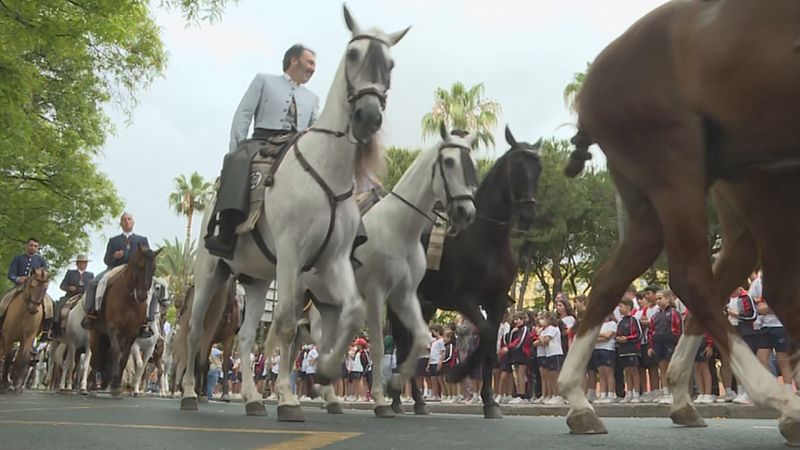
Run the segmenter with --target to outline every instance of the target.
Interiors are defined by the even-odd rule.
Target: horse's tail
[[[585,166],[586,161],[590,160],[592,157],[588,147],[594,143],[591,138],[585,130],[579,129],[575,136],[572,137],[571,142],[576,148],[570,155],[570,159],[564,170],[565,175],[571,178],[575,177],[581,173]]]

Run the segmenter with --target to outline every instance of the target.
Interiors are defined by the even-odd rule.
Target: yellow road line
[[[362,435],[358,432],[335,432],[292,430],[272,430],[237,428],[222,428],[154,425],[124,424],[80,422],[46,421],[14,420],[0,420],[0,425],[6,424],[13,425],[28,425],[39,426],[44,425],[67,426],[108,427],[131,429],[143,429],[177,431],[194,431],[262,434],[301,435],[305,437],[265,447],[259,450],[309,450],[321,448],[330,444]]]
[[[346,440],[355,437],[359,436],[363,433],[351,432],[315,432],[304,437],[263,447],[258,450],[310,450],[319,449],[340,441]]]

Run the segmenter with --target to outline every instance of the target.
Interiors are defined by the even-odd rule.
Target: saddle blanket
[[[95,295],[95,307],[97,311],[101,310],[105,295],[106,290],[110,282],[119,276],[124,270],[127,266],[127,264],[123,264],[112,269],[105,274],[101,279],[98,284]]]

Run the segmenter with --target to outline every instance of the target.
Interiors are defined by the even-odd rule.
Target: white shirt
[[[727,307],[729,309],[739,310],[738,303],[739,299],[738,295],[734,296],[735,297],[730,297]],[[740,323],[738,317],[733,317],[729,315],[727,317],[730,324],[735,327]]]
[[[549,336],[550,338],[549,342],[545,349],[545,356],[548,357],[560,355],[563,355],[563,351],[561,343],[561,333],[558,327],[550,325],[542,331],[542,336]]]
[[[572,329],[575,325],[576,321],[575,317],[571,316],[572,315],[569,315],[565,316],[560,319],[564,324],[567,329],[568,330]]]
[[[271,372],[278,375],[279,371],[280,355],[274,355],[271,359]]]
[[[616,347],[616,342],[615,335],[611,335],[613,336],[607,341],[600,342],[596,342],[594,347],[595,349],[615,351]],[[616,321],[608,320],[603,323],[600,330],[600,334],[610,332],[616,333],[618,325]]]
[[[757,320],[763,328],[772,328],[783,327],[782,322],[778,319],[776,315],[772,313],[770,313],[763,315],[759,315]],[[757,304],[763,296],[763,290],[762,279],[759,275],[751,284],[748,294]]]
[[[308,374],[315,374],[317,366],[317,360],[319,355],[316,347],[309,350],[304,361],[304,363],[306,366],[305,372]]]
[[[442,355],[445,349],[445,345],[442,338],[438,338],[432,342],[429,355],[429,364],[434,365],[440,364],[442,359]]]
[[[507,322],[502,322],[498,330],[497,339],[496,351],[499,351],[501,344],[502,338],[510,331],[511,327],[509,323]]]
[[[613,311],[613,314],[616,322],[617,322],[621,321],[622,317],[623,317],[620,311],[619,306],[618,304]]]

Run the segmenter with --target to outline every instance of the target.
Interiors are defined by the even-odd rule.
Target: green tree
[[[176,190],[169,195],[168,200],[169,206],[175,213],[187,217],[187,223],[185,240],[183,248],[185,252],[189,252],[191,245],[191,234],[194,212],[203,212],[207,206],[213,193],[213,184],[205,180],[199,173],[195,171],[191,175],[188,181],[185,176],[181,175],[174,180]],[[184,273],[181,278],[186,279],[186,274]],[[188,266],[184,266],[183,270],[188,270]],[[185,255],[184,259],[188,259],[188,255]]]
[[[381,181],[383,186],[386,191],[392,190],[402,176],[407,170],[420,153],[420,149],[411,149],[399,147],[389,147],[386,153],[386,172]]]
[[[572,81],[564,88],[563,95],[565,105],[571,112],[576,112],[577,108],[577,99],[586,77],[586,73],[590,70],[591,63],[587,62],[586,71],[574,73]]]
[[[156,275],[167,279],[174,304],[176,300],[182,300],[186,292],[187,287],[193,283],[193,272],[191,269],[194,265],[194,261],[196,253],[196,241],[191,241],[187,250],[176,236],[173,241],[164,240],[161,245],[163,249],[157,260],[157,264]]]
[[[55,270],[65,265],[72,256],[88,246],[90,230],[99,228],[111,217],[118,215],[123,207],[111,180],[99,171],[94,161],[113,127],[103,108],[109,101],[129,115],[136,102],[136,95],[164,71],[167,58],[149,3],[124,0],[85,1],[43,0],[2,0],[0,6],[0,113],[0,261],[7,261],[22,249],[21,244],[30,236],[37,236],[43,243],[42,252]],[[157,5],[180,9],[191,23],[218,17],[227,0],[163,0]]]
[[[575,292],[585,291],[594,273],[608,256],[612,245],[616,240],[616,231],[614,196],[613,186],[607,172],[589,169],[576,179],[567,179],[560,170],[569,159],[570,145],[567,141],[544,140],[541,151],[543,168],[539,183],[537,212],[535,224],[523,238],[530,241],[531,268],[545,293],[545,306],[549,307],[556,292],[564,290]]]
[[[482,82],[468,89],[462,82],[455,82],[449,91],[442,88],[437,88],[434,95],[434,103],[432,111],[424,115],[422,121],[422,136],[438,136],[440,124],[444,123],[448,129],[459,129],[477,132],[478,136],[475,145],[494,146],[495,142],[493,131],[497,124],[502,107],[496,102],[484,97],[485,88]]]

